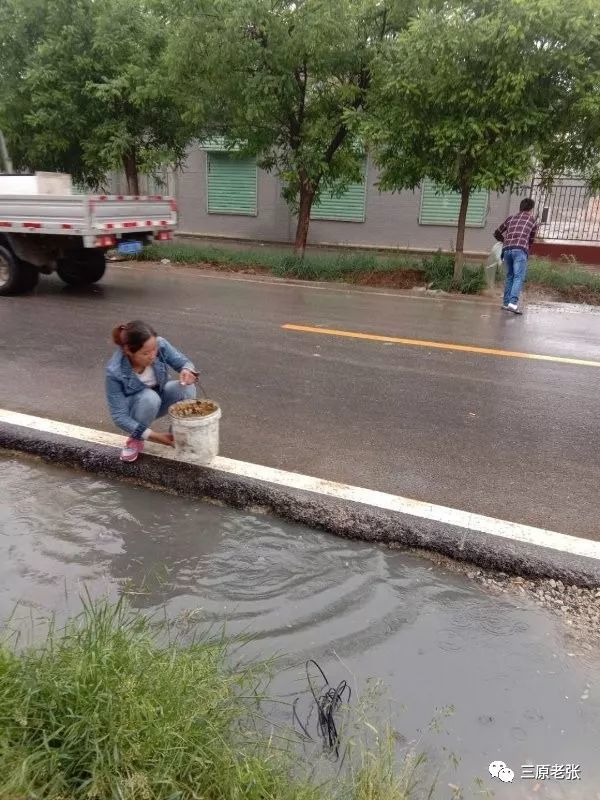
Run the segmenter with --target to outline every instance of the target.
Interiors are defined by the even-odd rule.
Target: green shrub
[[[485,270],[483,266],[474,267],[464,266],[462,279],[457,286],[454,277],[454,256],[439,251],[432,256],[423,259],[423,267],[428,284],[431,289],[449,292],[454,290],[464,294],[478,294],[486,287]]]
[[[432,256],[423,259],[423,267],[428,284],[431,289],[446,291],[450,291],[453,285],[454,256],[439,251]]]
[[[528,270],[528,281],[560,291],[567,291],[575,287],[581,287],[600,295],[600,273],[575,266],[561,266],[548,261],[537,259],[531,259]]]
[[[483,266],[475,267],[464,266],[463,273],[459,288],[460,293],[465,294],[478,294],[486,288],[486,282],[485,269]]]

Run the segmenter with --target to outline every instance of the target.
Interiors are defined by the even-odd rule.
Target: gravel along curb
[[[423,557],[440,568],[450,572],[461,574],[492,593],[511,596],[514,601],[521,597],[525,602],[532,603],[554,615],[562,625],[570,651],[567,655],[574,656],[587,652],[600,650],[600,589],[581,587],[551,578],[526,578],[499,571],[478,569],[472,565],[450,559],[438,554],[413,551],[414,555]]]

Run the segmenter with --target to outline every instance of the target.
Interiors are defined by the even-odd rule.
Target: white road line
[[[560,552],[600,560],[600,542],[542,529],[390,494],[222,457],[217,457],[211,466],[213,470],[234,476],[243,477],[314,494],[361,504],[381,510],[398,512],[422,519],[456,526],[474,532],[484,533],[519,542],[551,549]],[[37,431],[115,448],[123,447],[123,436],[11,411],[0,409],[0,422]],[[177,461],[174,451],[148,442],[145,450],[150,454],[171,461]]]

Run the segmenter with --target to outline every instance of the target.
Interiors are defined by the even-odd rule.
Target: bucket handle
[[[198,387],[199,388],[201,393],[205,399],[208,399],[208,395],[206,391],[201,383],[199,379],[199,373],[195,371],[193,371],[193,373],[195,377],[195,383]]]
[[[200,382],[200,373],[194,370],[190,370],[194,376],[194,382],[203,394],[205,399],[208,400],[208,393],[204,387]]]

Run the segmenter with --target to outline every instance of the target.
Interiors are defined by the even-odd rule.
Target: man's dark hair
[[[530,198],[526,198],[521,201],[520,206],[520,212],[527,212],[533,210],[535,206],[534,200]]]

